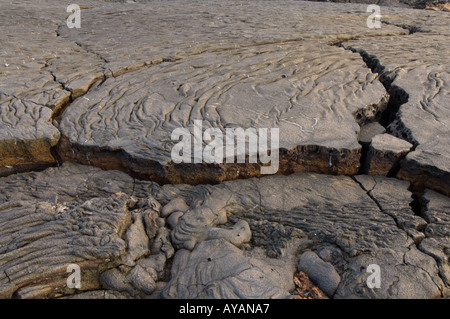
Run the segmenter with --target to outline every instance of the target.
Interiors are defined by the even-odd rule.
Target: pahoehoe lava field
[[[344,3],[306,1],[145,1],[79,0],[79,11],[66,10],[69,3],[53,0],[0,2],[0,298],[162,299],[193,299],[264,298],[297,299],[328,298],[427,299],[450,298],[450,7],[447,1],[388,1],[381,1],[377,16],[367,9],[370,2]],[[259,132],[253,140],[247,133],[248,154],[239,153],[239,143],[228,149],[226,132],[253,132]],[[261,144],[273,163],[277,159],[276,172],[264,173],[270,164],[262,159]],[[181,153],[172,151],[181,145],[194,145]],[[373,270],[381,271],[381,279],[371,281]],[[205,160],[208,149],[216,161]],[[179,139],[174,132],[191,132]],[[175,154],[191,160],[179,162]],[[79,19],[80,25],[73,27],[70,22]],[[371,16],[378,26],[370,27]],[[75,269],[75,278],[68,269]]]

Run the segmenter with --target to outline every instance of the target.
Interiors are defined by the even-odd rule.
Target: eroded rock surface
[[[336,7],[328,9],[324,4],[301,2],[286,2],[275,15],[261,2],[243,2],[237,7],[232,3],[215,2],[207,4],[194,2],[187,6],[176,2],[114,3],[90,1],[82,5],[83,28],[68,29],[65,23],[67,17],[66,6],[49,0],[34,4],[5,4],[1,14],[6,24],[10,17],[18,14],[25,17],[23,25],[5,26],[6,49],[1,52],[4,64],[0,66],[3,77],[1,96],[3,125],[1,174],[5,175],[32,167],[55,164],[61,158],[104,167],[126,169],[160,181],[198,183],[236,178],[238,167],[209,167],[201,177],[183,177],[191,167],[167,167],[168,153],[171,148],[170,133],[173,127],[186,126],[194,119],[203,119],[206,127],[216,124],[220,130],[227,126],[282,127],[283,146],[292,153],[285,156],[284,166],[286,172],[311,170],[323,172],[352,174],[358,171],[359,147],[355,139],[358,129],[351,113],[363,121],[367,115],[374,116],[383,109],[385,92],[373,76],[357,58],[326,45],[357,36],[369,36],[407,33],[403,28],[387,25],[382,29],[367,29],[359,7],[348,9]],[[100,126],[91,127],[92,122],[80,122],[74,127],[68,124],[83,115],[95,118],[104,116],[118,106],[121,110],[119,117],[133,114],[128,125],[118,128],[108,115]],[[74,99],[76,104],[68,110],[80,108],[77,113],[67,113],[62,128],[60,155],[53,150],[60,138],[59,122],[62,111]],[[257,176],[258,167],[250,166],[238,168],[243,176]],[[336,137],[332,139],[322,131],[332,123],[335,127]],[[98,113],[92,107],[101,105],[99,98],[111,106]],[[138,80],[141,86],[133,93],[127,88]],[[87,90],[98,91],[93,96],[84,96]],[[254,110],[251,121],[247,112],[248,107]],[[121,98],[119,91],[125,89],[130,92]],[[102,140],[96,132],[100,132],[110,141]],[[93,128],[91,137],[82,132]],[[330,123],[331,116],[338,116],[338,121]],[[348,83],[348,76],[354,77],[353,84]],[[313,111],[318,104],[323,104],[323,108]],[[312,73],[317,73],[317,79],[309,78]],[[289,144],[288,135],[296,138]],[[174,6],[178,8],[176,14],[172,14]],[[93,147],[98,155],[92,157]],[[128,23],[117,23],[124,18]],[[200,173],[208,167],[204,167],[195,173]],[[319,92],[329,92],[322,97]],[[92,101],[84,106],[82,101]],[[40,32],[33,32],[37,25]],[[327,68],[335,71],[327,74]],[[133,76],[123,75],[136,72]],[[318,39],[313,42],[304,39]]]
[[[419,247],[423,251],[432,256],[436,259],[439,267],[439,274],[448,287],[450,280],[450,276],[449,259],[450,255],[449,224],[449,213],[450,209],[447,197],[441,195],[429,190],[427,190],[424,195],[425,208],[423,213],[424,217],[428,222],[428,224],[424,232],[426,236]]]
[[[433,298],[448,295],[448,285],[441,280],[438,264],[447,258],[441,252],[443,248],[434,241],[434,249],[440,252],[439,257],[424,253],[416,247],[427,236],[423,231],[428,225],[426,220],[415,214],[411,206],[413,199],[406,182],[382,177],[361,176],[356,179],[309,174],[295,174],[287,177],[273,177],[227,182],[214,186],[196,186],[188,196],[183,192],[178,193],[171,187],[153,188],[154,197],[169,200],[179,197],[191,200],[190,207],[178,220],[177,226],[172,232],[172,242],[184,252],[175,255],[175,262],[179,257],[185,264],[190,255],[186,250],[192,250],[193,258],[203,265],[196,268],[195,273],[211,274],[207,270],[209,251],[200,258],[199,242],[210,241],[208,229],[212,227],[224,227],[231,231],[233,225],[242,220],[247,221],[252,232],[250,243],[265,250],[266,258],[285,258],[292,254],[292,246],[296,247],[296,254],[312,249],[325,262],[331,264],[342,279],[333,295],[333,288],[327,293],[339,298],[359,297],[396,298]],[[370,264],[378,264],[385,275],[381,289],[371,289],[365,284],[369,274],[366,270]],[[189,277],[174,280],[168,290],[174,296],[185,293],[183,289]],[[216,281],[209,274],[205,279],[209,284]],[[190,296],[200,293],[196,287]],[[392,196],[393,190],[399,195]]]
[[[371,175],[380,175],[389,176],[390,174],[394,175],[396,169],[398,169],[402,159],[410,152],[414,145],[406,141],[389,134],[379,134],[372,138],[366,161],[367,173]]]
[[[448,295],[448,198],[429,190],[423,196],[424,213],[416,213],[411,206],[414,200],[406,182],[380,176],[339,177],[306,173],[226,182],[215,185],[160,185],[133,179],[124,173],[74,164],[65,164],[59,168],[51,168],[39,173],[30,173],[0,178],[2,194],[8,194],[13,188],[20,196],[2,199],[1,207],[2,269],[2,296],[24,298],[69,296],[80,294],[79,298],[260,298],[296,298],[295,273],[306,271],[312,281],[332,298],[434,298]],[[66,268],[70,264],[81,265],[81,289],[68,289]],[[365,270],[372,264],[380,265],[382,273],[381,289],[370,289],[366,282],[370,274]],[[327,266],[321,267],[322,275],[318,276],[318,268],[305,267],[307,254],[315,254],[314,263]],[[74,189],[66,189],[64,180],[69,178],[74,181]],[[103,190],[102,185],[113,181],[118,187]],[[62,183],[51,182],[50,175]],[[77,179],[83,182],[75,188]]]
[[[76,43],[65,40],[58,36],[57,28],[66,17],[66,4],[44,0],[39,2],[23,3],[3,3],[0,14],[2,27],[0,62],[0,149],[2,155],[0,159],[0,176],[27,169],[48,166],[57,162],[50,149],[58,143],[60,136],[59,130],[53,125],[52,120],[71,100],[85,93],[94,82],[103,77],[102,62],[96,55],[81,49]]]
[[[449,63],[448,54],[444,54],[449,48],[448,34],[442,34],[439,27],[436,31],[432,30],[428,33],[415,33],[406,37],[384,37],[375,43],[362,39],[345,43],[346,47],[357,49],[376,72],[379,72],[391,89],[391,96],[397,95],[398,112],[393,114],[387,122],[390,133],[407,141],[416,146],[414,150],[407,155],[401,166],[398,177],[433,189],[448,195],[450,191],[450,155],[447,148],[449,135],[448,120],[450,116],[448,106],[450,102],[449,97]],[[449,22],[449,18],[447,14],[442,20]]]
[[[163,292],[165,297],[176,298],[234,298],[253,298],[290,298],[289,289],[292,289],[293,279],[291,272],[278,268],[284,264],[275,259],[278,263],[267,263],[258,259],[246,257],[242,251],[223,239],[209,240],[199,243],[192,252],[181,250],[177,252],[172,269],[172,278],[167,287]],[[289,265],[283,266],[290,269]]]
[[[40,173],[31,173],[23,175],[13,175],[0,181],[3,196],[0,201],[1,223],[0,263],[1,275],[0,296],[5,297],[28,298],[59,297],[82,291],[114,288],[113,290],[125,293],[129,297],[150,296],[158,287],[159,283],[165,276],[164,266],[167,259],[173,256],[173,249],[166,233],[164,221],[159,221],[158,213],[161,205],[150,196],[140,197],[131,196],[136,189],[146,192],[143,184],[139,188],[134,180],[124,173],[116,171],[102,171],[98,169],[80,165],[66,164],[60,168],[52,168]],[[74,264],[81,269],[80,287],[67,287],[68,267]],[[116,280],[130,289],[120,289],[104,276],[112,270],[123,276]],[[109,298],[117,295],[103,292],[84,295]]]
[[[13,293],[22,298],[33,297],[40,297],[43,291],[54,296],[66,286],[66,277],[68,265],[76,264],[85,272],[81,284],[83,289],[99,288],[97,277],[103,265],[113,262],[124,252],[126,246],[121,237],[130,217],[127,205],[127,196],[120,194],[106,199],[95,198],[80,204],[62,204],[41,202],[37,203],[27,202],[9,202],[1,206],[1,267],[2,273],[0,293],[2,297],[11,297]],[[30,286],[40,285],[39,293],[30,291]],[[46,282],[51,289],[45,289],[41,286]]]
[[[61,154],[64,159],[88,162],[101,166],[104,161],[95,150],[120,152],[120,165],[154,180],[173,183],[189,182],[196,183],[215,182],[245,176],[260,176],[259,166],[237,165],[196,165],[195,170],[189,171],[192,165],[172,163],[171,150],[176,142],[170,139],[175,128],[190,127],[192,135],[194,120],[201,120],[203,129],[216,128],[225,134],[227,128],[279,128],[279,147],[286,152],[281,158],[280,172],[315,171],[326,173],[354,174],[358,171],[360,146],[355,133],[359,130],[354,114],[363,112],[365,108],[377,105],[375,112],[381,113],[386,105],[385,91],[382,85],[357,56],[338,48],[310,41],[297,44],[268,45],[223,52],[204,54],[182,62],[165,63],[106,80],[101,86],[85,95],[85,99],[79,99],[64,113],[60,128],[69,141],[62,144]],[[376,115],[370,113],[359,116],[361,122]],[[324,50],[327,54],[326,61],[320,56]],[[73,147],[77,148],[79,152],[71,153]],[[345,97],[338,103],[340,93]],[[360,90],[362,80],[364,89]]]
[[[380,30],[367,28],[367,5],[287,1],[269,7],[267,1],[188,1],[85,1],[81,7],[82,29],[68,29],[66,4],[53,0],[1,4],[0,97],[0,177],[0,203],[0,297],[15,298],[306,298],[299,277],[314,291],[318,285],[329,298],[436,298],[449,296],[450,208],[450,176],[448,142],[449,98],[448,13],[383,7]],[[201,120],[202,129],[279,128],[280,175],[261,178],[260,164],[179,164],[172,162],[171,151],[176,142],[170,136],[175,128],[193,129],[194,120]],[[81,266],[81,288],[68,288],[68,265]],[[381,271],[381,281],[372,289],[368,281],[373,269]],[[51,167],[40,172],[19,173]]]

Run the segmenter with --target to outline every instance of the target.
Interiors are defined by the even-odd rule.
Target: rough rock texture
[[[303,270],[330,296],[337,298],[429,298],[448,296],[448,224],[449,198],[428,190],[423,197],[424,212],[417,215],[410,205],[414,200],[406,182],[380,176],[359,176],[355,178],[310,174],[297,174],[227,182],[216,185],[164,185],[136,180],[123,173],[74,164],[66,164],[58,168],[50,168],[44,171],[0,178],[1,193],[11,198],[3,197],[0,205],[2,220],[0,226],[2,242],[1,265],[4,274],[1,296],[23,298],[68,296],[80,293],[79,298],[216,298],[271,297],[276,298],[297,297],[294,275]],[[80,290],[66,288],[67,264],[80,264],[82,285]],[[379,264],[382,277],[381,288],[371,289],[365,284],[369,274],[365,269],[371,264]],[[323,266],[306,269],[304,256],[314,254],[314,264]],[[178,212],[183,214],[168,227],[169,219]],[[115,182],[116,187],[102,189],[105,183]],[[72,189],[66,187],[67,180],[74,180]]]
[[[450,221],[449,112],[449,14],[444,12],[382,7],[381,29],[367,28],[367,4],[337,4],[297,1],[107,1],[87,0],[81,5],[81,29],[66,27],[67,4],[54,0],[41,0],[21,3],[5,2],[0,7],[0,177],[0,231],[0,298],[73,298],[309,298],[303,287],[319,298],[323,295],[310,282],[320,286],[330,298],[449,298]],[[171,160],[171,132],[176,128],[193,129],[193,120],[202,120],[203,129],[280,128],[278,175],[261,178],[261,163],[177,164]],[[73,263],[81,267],[81,288],[69,288],[67,267]],[[368,284],[374,264],[380,271],[380,288],[370,288]],[[395,2],[418,5],[424,1],[400,0]],[[384,174],[393,178],[361,174]]]
[[[164,223],[158,222],[159,203],[152,199],[145,190],[145,185],[138,186],[133,179],[124,173],[116,171],[102,171],[96,168],[65,163],[63,167],[49,169],[44,172],[10,176],[1,180],[0,185],[2,196],[0,203],[1,223],[0,264],[1,274],[0,295],[4,297],[29,298],[56,297],[82,291],[112,287],[117,288],[104,278],[104,274],[114,270],[123,276],[130,287],[125,293],[130,297],[149,296],[158,288],[158,282],[165,277],[164,264],[174,254],[167,236],[160,235],[165,231]],[[71,264],[78,264],[81,269],[81,287],[75,290],[67,287],[67,267]],[[140,189],[148,195],[139,199],[131,195]],[[113,296],[99,292],[91,295],[108,298]],[[151,286],[146,276],[152,280]]]
[[[11,297],[13,293],[22,298],[37,297],[41,295],[31,292],[30,286],[41,286],[46,282],[52,289],[47,293],[54,294],[64,287],[67,267],[71,264],[76,264],[80,266],[84,276],[81,282],[81,289],[99,288],[97,277],[102,267],[116,260],[125,249],[125,243],[121,238],[123,232],[129,222],[130,217],[127,205],[127,196],[120,194],[106,199],[95,198],[80,204],[69,205],[41,202],[9,202],[2,205],[0,209],[2,218],[1,229],[1,277],[0,296],[5,297]]]
[[[182,62],[163,63],[148,69],[143,69],[107,80],[99,87],[73,103],[63,116],[61,130],[67,140],[62,143],[60,154],[64,159],[93,164],[105,168],[111,168],[96,151],[118,152],[119,156],[116,168],[124,167],[142,176],[147,176],[154,180],[173,183],[197,183],[214,182],[246,176],[260,176],[259,165],[198,165],[192,170],[192,165],[172,163],[170,152],[175,142],[171,140],[171,134],[178,127],[193,127],[194,120],[202,120],[203,129],[218,128],[225,135],[226,128],[279,128],[280,136],[279,147],[284,150],[281,160],[280,172],[313,171],[325,173],[354,174],[358,172],[360,147],[355,133],[359,128],[355,120],[355,115],[361,122],[376,115],[363,110],[373,105],[377,105],[374,111],[381,113],[386,105],[385,91],[382,85],[358,57],[340,48],[318,45],[316,41],[304,41],[300,44],[274,44],[214,53],[206,53]],[[323,51],[328,52],[326,61],[320,56]],[[344,98],[338,102],[340,93]],[[72,154],[73,147],[79,150]]]
[[[269,264],[257,259],[244,256],[243,252],[228,242],[222,239],[210,240],[199,243],[192,252],[183,249],[177,252],[172,269],[172,278],[163,292],[163,296],[171,298],[246,298],[286,298],[290,296],[288,290],[292,288],[292,274],[285,270],[278,268],[282,263],[275,266],[276,263]]]
[[[436,0],[307,0],[310,1],[331,2],[346,3],[356,3],[373,4],[377,4],[381,6],[411,7],[420,9],[431,8],[436,8],[437,11],[442,7],[444,7],[446,0],[442,1]]]
[[[299,270],[305,272],[311,280],[317,284],[319,288],[329,296],[333,296],[337,289],[341,280],[340,276],[334,268],[332,264],[324,261],[318,256],[313,252],[307,251],[300,256],[299,267],[298,265]]]
[[[358,50],[373,69],[381,74],[390,89],[391,97],[396,95],[398,112],[393,112],[386,123],[391,134],[406,140],[416,146],[414,150],[407,155],[401,166],[398,177],[433,189],[445,194],[450,194],[450,154],[447,146],[449,134],[448,121],[450,115],[448,107],[450,103],[449,96],[449,63],[448,54],[442,54],[449,51],[448,28],[442,29],[437,25],[432,24],[431,34],[425,33],[415,33],[407,37],[384,37],[375,43],[361,39],[347,42],[343,46]],[[448,23],[450,18],[447,14],[442,19]],[[415,23],[410,16],[408,22]]]
[[[422,211],[424,217],[428,222],[428,224],[424,231],[426,238],[421,243],[419,247],[420,250],[434,257],[437,261],[439,268],[439,275],[448,287],[450,282],[450,268],[449,264],[450,248],[450,229],[449,225],[450,219],[449,214],[450,210],[448,198],[427,189],[423,197],[425,208],[423,212]]]
[[[392,217],[399,228],[403,229],[417,243],[421,241],[424,237],[423,231],[427,224],[425,219],[420,216],[414,211],[413,206],[414,203],[413,196],[408,190],[408,183],[394,179],[385,179],[379,176],[373,176],[361,175],[355,177],[355,179],[375,202],[382,211]],[[395,192],[391,191],[395,188]]]
[[[445,11],[450,12],[450,2],[449,4],[447,0],[444,1],[431,3],[426,5],[428,6],[424,9],[430,10],[441,11]]]
[[[301,299],[325,299],[327,298],[325,294],[316,286],[312,283],[308,276],[308,275],[301,271],[295,275],[294,276],[294,281],[296,285],[296,290],[298,294],[298,298]]]
[[[400,162],[410,151],[414,147],[411,143],[388,134],[379,134],[374,137],[371,142],[369,151],[366,159],[367,173],[371,175],[382,175],[387,176],[395,173],[395,171],[399,169]]]
[[[177,226],[172,232],[172,242],[184,253],[175,255],[175,264],[179,257],[184,265],[191,256],[199,265],[195,266],[196,279],[204,272],[207,283],[216,282],[213,275],[206,267],[210,252],[206,249],[201,259],[200,243],[209,242],[207,229],[211,227],[224,227],[228,229],[240,220],[248,221],[252,232],[251,244],[263,248],[267,257],[287,258],[295,246],[298,254],[306,250],[316,251],[322,260],[331,264],[342,279],[336,291],[335,297],[382,298],[432,298],[448,295],[448,286],[442,281],[437,263],[431,255],[424,254],[415,247],[425,238],[423,230],[428,224],[425,220],[415,214],[410,205],[413,201],[406,182],[380,177],[362,176],[356,180],[345,177],[334,177],[310,174],[296,174],[286,177],[273,177],[227,182],[214,186],[196,186],[188,196],[182,190],[178,193],[171,187],[153,188],[152,194],[164,202],[178,197],[190,199],[190,209],[179,218]],[[365,283],[368,276],[366,269],[371,263],[380,265],[383,275],[381,289],[369,289]],[[177,279],[166,288],[174,296],[185,293],[183,287],[193,275]],[[434,242],[434,248],[438,253],[443,248]],[[198,287],[193,290],[192,295],[199,293]],[[444,265],[448,265],[445,258],[440,258]],[[393,188],[398,195],[392,196]],[[236,270],[229,265],[231,273]]]

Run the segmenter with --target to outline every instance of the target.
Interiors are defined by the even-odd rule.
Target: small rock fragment
[[[318,257],[316,253],[309,251],[302,254],[300,258],[298,269],[306,273],[313,282],[317,284],[320,289],[328,295],[326,296],[332,297],[334,294],[339,284],[341,279],[339,275],[336,271],[332,264],[324,261]]]
[[[294,282],[300,299],[323,299],[327,298],[325,294],[317,287],[312,283],[308,276],[303,272],[301,271],[294,275]]]
[[[381,134],[374,137],[371,144],[367,158],[368,173],[371,175],[380,175],[387,176],[390,171],[397,165],[399,165],[399,160],[403,157],[412,149],[413,145],[410,143],[388,134]]]
[[[359,138],[359,142],[363,144],[370,144],[372,140],[372,138],[376,136],[377,135],[382,134],[386,132],[386,130],[382,125],[377,122],[373,122],[362,126],[360,131]]]

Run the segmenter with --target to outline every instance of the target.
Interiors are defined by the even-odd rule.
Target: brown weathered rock
[[[308,275],[301,271],[294,275],[294,284],[295,282],[297,288],[296,289],[298,293],[299,297],[299,299],[325,299],[327,298],[325,294],[316,286],[312,283],[308,276]]]
[[[445,11],[450,12],[450,3],[431,3],[430,5],[429,3],[425,9],[428,10],[441,11]]]
[[[392,172],[399,168],[401,159],[403,159],[412,148],[414,146],[410,143],[388,134],[381,134],[374,137],[372,140],[366,160],[366,164],[368,168],[368,174],[373,175],[381,175],[388,176],[390,172]]]

